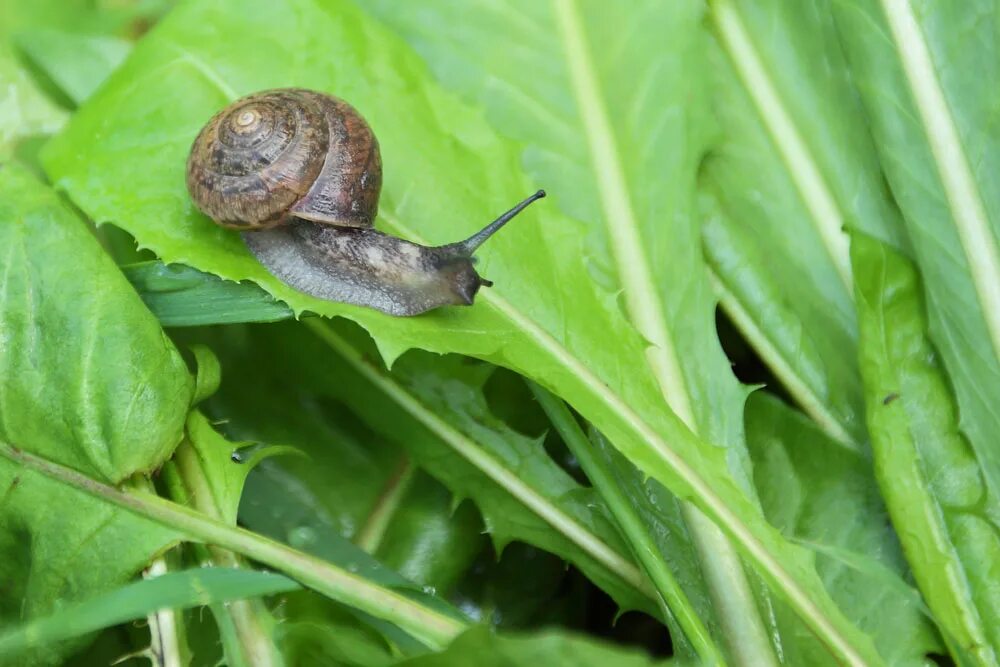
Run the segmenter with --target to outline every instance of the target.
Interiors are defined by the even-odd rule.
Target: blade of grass
[[[33,645],[60,641],[130,621],[150,617],[163,610],[171,609],[175,610],[252,597],[271,595],[300,589],[300,585],[287,577],[269,572],[220,568],[200,568],[178,572],[168,573],[131,583],[104,594],[59,610],[52,614],[8,629],[0,633],[0,656],[12,656]]]
[[[151,261],[125,265],[120,268],[150,310],[154,313],[165,327],[180,327],[247,322],[269,322],[293,318],[293,313],[286,305],[252,283],[227,281],[187,266]]]

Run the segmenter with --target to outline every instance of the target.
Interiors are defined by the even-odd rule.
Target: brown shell
[[[377,140],[364,118],[346,102],[322,93],[292,88],[266,91],[241,98],[215,115],[197,135],[187,162],[187,187],[198,209],[221,225],[244,230],[263,229],[279,225],[294,217],[327,224],[352,227],[371,227],[377,212],[381,183],[381,162]]]

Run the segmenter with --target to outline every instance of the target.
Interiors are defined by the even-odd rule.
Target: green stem
[[[186,653],[186,644],[182,638],[184,627],[177,609],[160,609],[147,615],[147,624],[150,634],[150,646],[148,650],[152,654],[150,658],[153,663],[165,667],[180,667],[184,662],[182,658]],[[142,571],[143,579],[154,579],[171,571],[165,554],[156,558]],[[147,493],[155,494],[155,489],[149,478],[138,478],[133,483],[133,487]]]
[[[147,623],[150,634],[150,649],[154,663],[163,667],[180,667],[182,663],[180,645],[178,612],[173,609],[160,609],[147,616]],[[143,578],[152,579],[167,573],[168,569],[165,557],[158,557],[142,573]]]
[[[360,548],[371,554],[375,554],[383,539],[391,520],[398,510],[400,505],[409,489],[416,473],[416,467],[408,458],[404,458],[401,462],[381,493],[375,505],[357,534],[354,541]]]
[[[628,543],[661,597],[661,606],[665,605],[664,613],[674,616],[704,665],[723,665],[726,661],[663,558],[650,544],[651,540],[648,530],[613,474],[593,452],[591,444],[565,404],[551,393],[533,382],[527,381],[530,389],[593,485],[601,494]]]
[[[373,584],[365,579],[324,561],[252,532],[211,519],[195,511],[159,497],[140,492],[128,493],[89,478],[64,466],[50,462],[4,443],[0,443],[0,455],[54,480],[182,533],[190,539],[226,548],[283,572],[305,585],[330,598],[396,625],[432,649],[440,650],[468,627],[466,623],[424,606],[400,594]]]
[[[266,629],[267,621],[261,618],[262,609],[259,601],[252,599],[232,600],[225,604],[213,605],[214,611],[229,616],[235,639],[229,643],[230,652],[237,652],[239,656],[230,656],[231,661],[238,661],[250,667],[274,667],[283,663],[279,653],[272,640],[273,633]],[[222,512],[215,502],[215,498],[197,452],[189,440],[185,440],[178,448],[173,458],[173,462],[188,493],[189,505],[203,514],[218,521],[223,521]],[[214,565],[235,569],[247,567],[243,559],[232,551],[209,544],[206,548],[208,560]]]

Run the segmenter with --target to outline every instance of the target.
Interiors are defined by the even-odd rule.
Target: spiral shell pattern
[[[243,97],[215,115],[200,132],[193,145],[187,164],[187,187],[198,208],[220,225],[243,230],[263,229],[279,225],[294,217],[340,226],[361,227],[371,226],[376,214],[381,181],[381,165],[377,141],[364,119],[346,102],[325,94],[299,89],[277,89]]]

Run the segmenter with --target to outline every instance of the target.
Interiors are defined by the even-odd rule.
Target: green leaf
[[[0,299],[0,337],[4,342],[0,373],[6,379],[0,392],[0,439],[110,482],[118,482],[135,473],[153,471],[167,458],[179,442],[194,387],[183,358],[84,225],[57,196],[18,166],[0,167],[0,246],[6,249],[0,260],[4,298]]]
[[[265,572],[219,568],[201,568],[172,573],[132,583],[61,609],[50,615],[0,632],[0,657],[11,657],[31,647],[43,645],[85,635],[94,631],[129,621],[141,619],[161,608],[185,608],[251,597],[275,594],[299,589],[299,584],[281,575]]]
[[[117,37],[101,35],[86,35],[50,28],[39,28],[15,35],[14,41],[32,64],[46,74],[51,81],[77,106],[84,101],[110,74],[126,57],[131,47],[130,42]]]
[[[144,262],[123,266],[122,271],[138,292],[145,303],[165,327],[180,327],[248,322],[264,322],[277,321],[294,317],[291,310],[254,284],[228,281],[183,265],[165,265],[160,262]]]
[[[560,631],[550,631],[528,634],[495,635],[488,628],[475,628],[458,637],[447,649],[441,652],[395,663],[401,667],[462,667],[471,664],[487,667],[507,667],[511,665],[544,665],[554,667],[568,666],[581,667],[649,667],[653,665],[678,665],[672,661],[656,661],[638,651],[620,648],[591,639]]]
[[[404,577],[445,595],[469,569],[475,558],[487,543],[487,539],[482,533],[482,519],[470,503],[462,503],[456,509],[453,496],[445,487],[421,471],[406,486],[388,519],[373,555]],[[384,507],[380,504],[371,511],[368,525],[372,524],[377,511]],[[383,491],[381,498],[386,498],[391,487]]]
[[[570,402],[641,469],[718,522],[777,591],[786,596],[835,653],[854,663],[873,657],[873,649],[827,598],[805,552],[779,537],[733,479],[721,450],[693,436],[665,406],[645,358],[645,343],[622,317],[615,296],[593,284],[578,226],[548,207],[526,218],[482,252],[481,270],[498,284],[474,308],[445,310],[417,318],[392,318],[373,311],[308,299],[279,283],[254,261],[237,236],[196,215],[184,189],[184,163],[192,138],[210,115],[239,94],[281,84],[336,91],[366,114],[378,134],[386,168],[380,227],[422,243],[452,240],[533,188],[519,172],[517,147],[497,136],[476,113],[430,83],[425,68],[401,41],[344,0],[184,4],[152,30],[108,83],[78,111],[67,131],[48,146],[45,165],[52,176],[95,221],[115,220],[167,262],[181,262],[232,280],[252,279],[295,309],[347,316],[374,332],[381,352],[390,361],[410,347],[480,356],[525,373]],[[708,397],[693,402],[696,410],[736,419]],[[691,368],[699,376],[715,376],[701,368]],[[726,364],[720,354],[708,368]]]
[[[884,189],[876,155],[844,60],[827,0],[812,2],[714,0],[708,4],[720,51],[714,72],[715,108],[724,132],[703,168],[701,185],[711,201],[706,206],[705,249],[718,279],[722,306],[799,405],[832,437],[855,449],[865,447],[861,389],[856,360],[857,328],[852,301],[852,281],[845,225],[863,228],[891,239],[898,231],[898,215]]]
[[[277,523],[289,504],[299,508],[287,517],[288,532],[280,536],[288,541],[298,521],[307,517],[338,536],[354,540],[403,457],[402,451],[369,429],[344,407],[319,397],[286,365],[285,358],[300,341],[263,336],[269,327],[218,327],[177,332],[183,341],[209,345],[216,352],[224,370],[219,391],[204,403],[204,410],[231,441],[240,443],[234,452],[241,460],[263,446],[291,446],[304,455],[267,459],[250,474],[240,508],[246,523],[251,511],[274,515]]]
[[[66,119],[66,113],[45,96],[18,61],[5,42],[0,41],[0,89],[4,89],[4,94],[0,101],[0,164],[11,156],[19,141],[37,135],[49,135],[61,128]]]
[[[857,279],[857,298],[861,327],[861,357],[876,476],[916,580],[957,661],[962,664],[962,653],[970,653],[969,665],[997,665],[1000,646],[1000,592],[996,585],[995,563],[1000,562],[1000,544],[997,539],[1000,499],[986,481],[982,461],[958,430],[958,408],[934,347],[927,339],[927,322],[917,274],[910,262],[873,238],[856,233],[851,244]]]
[[[363,425],[355,416],[309,389],[309,378],[299,379],[298,365],[313,367],[308,355],[328,353],[312,335],[280,335],[279,332],[298,329],[287,325],[279,330],[258,327],[245,330],[231,327],[197,332],[197,338],[208,341],[219,353],[226,371],[220,392],[207,402],[206,408],[231,438],[294,446],[307,456],[270,459],[250,474],[241,510],[242,524],[261,529],[269,525],[283,528],[276,536],[319,552],[327,531],[349,538],[376,555],[379,560],[412,581],[445,592],[485,542],[478,513],[466,502],[454,509],[455,499],[439,484],[433,483],[403,460],[400,450]],[[302,349],[301,354],[290,354],[288,350]]]
[[[425,603],[453,611],[442,601],[428,594],[428,588],[417,584],[381,563],[342,536],[318,508],[319,503],[305,484],[283,471],[271,462],[266,462],[249,477],[248,484],[249,490],[240,508],[240,520],[258,532],[287,541],[296,547],[335,563],[343,563],[353,572],[360,573],[370,580],[395,588],[415,592]],[[283,501],[278,497],[282,492],[293,496]]]
[[[420,602],[456,616],[458,612],[442,602],[427,585],[420,585],[381,563],[348,540],[361,532],[378,504],[382,489],[388,484],[392,466],[399,462],[399,453],[371,433],[351,427],[351,416],[342,410],[333,411],[297,386],[288,387],[290,367],[277,355],[266,355],[266,345],[244,332],[227,328],[204,336],[221,352],[226,375],[220,392],[207,405],[223,419],[228,432],[257,442],[228,443],[198,414],[188,422],[194,446],[178,451],[178,468],[192,472],[185,477],[197,482],[197,468],[204,470],[213,487],[193,492],[191,497],[212,496],[209,506],[219,497],[228,509],[238,499],[241,525],[347,568],[373,581],[401,591]],[[367,615],[358,615],[367,624],[373,626],[400,649],[410,652],[425,648],[408,635]],[[269,453],[286,451],[298,455],[268,458]],[[249,471],[241,500],[238,491]],[[262,444],[280,441],[283,445]]]
[[[177,454],[174,461],[185,479],[194,478],[203,479],[203,484],[199,483],[199,492],[189,488],[190,493],[197,495],[195,506],[202,511],[231,525],[236,525],[237,514],[246,478],[256,465],[268,457],[280,455],[302,455],[296,448],[287,446],[266,446],[254,447],[246,454],[240,453],[242,443],[231,443],[218,433],[199,411],[193,409],[188,418],[186,428],[188,441]]]
[[[1000,67],[1000,51],[994,34],[998,13],[994,2],[979,0],[959,5],[936,0],[915,4],[869,0],[838,0],[834,5],[836,18],[890,187],[903,214],[926,293],[931,339],[941,354],[957,397],[961,429],[971,441],[992,494],[1000,493],[1000,450],[995,443],[1000,427],[1000,273],[1000,192],[995,175],[1000,167],[1000,135],[993,130],[1000,117],[993,86],[983,86],[983,75]]]
[[[8,628],[40,618],[66,605],[97,595],[125,582],[148,564],[153,557],[181,538],[175,531],[95,499],[0,458],[0,627]],[[65,653],[79,646],[81,640],[61,645],[53,641],[31,641],[32,652],[19,656],[18,665],[58,664]]]
[[[5,298],[0,299],[0,337],[4,342],[0,361],[4,382],[0,392],[0,439],[73,466],[103,480],[120,481],[136,473],[157,468],[178,443],[194,384],[180,355],[85,226],[58,196],[17,165],[0,166],[0,242],[6,250],[1,261]],[[129,578],[178,538],[178,534],[38,477],[5,461],[0,464],[0,488],[5,489],[0,507],[0,559],[3,581],[8,582],[0,617],[30,619],[57,606],[101,592]],[[45,644],[27,662],[55,660],[66,647]]]
[[[18,0],[0,0],[0,31],[18,32],[43,27],[91,35],[100,34],[127,37],[139,34],[172,4],[174,0],[121,0],[113,2],[95,2],[91,0],[33,0],[29,3]]]
[[[208,346],[195,344],[188,348],[194,358],[196,366],[195,379],[195,388],[192,404],[198,404],[215,394],[221,381],[221,368],[218,358]]]
[[[67,116],[60,105],[73,106],[83,92],[95,88],[120,62],[128,48],[126,40],[142,33],[174,0],[146,0],[108,3],[89,0],[0,0],[0,83],[6,90],[0,105],[0,159],[5,158],[4,139],[10,136],[10,127],[20,128],[20,136],[47,135],[61,127]],[[13,58],[15,47],[31,74],[16,64],[21,74],[13,74],[2,61]],[[7,87],[12,81],[17,85],[12,89]]]
[[[887,664],[924,665],[926,654],[942,652],[933,624],[926,617],[918,595],[902,581],[909,575],[897,538],[885,521],[885,509],[867,459],[840,446],[815,424],[765,392],[756,392],[749,400],[746,413],[748,442],[754,459],[755,478],[768,519],[790,537],[809,545],[817,551],[817,569],[831,595],[862,630],[871,635]],[[823,647],[811,637],[786,631],[797,623],[783,604],[777,610],[786,635],[796,638],[784,644],[788,665],[833,664]],[[828,556],[843,551],[858,562]],[[860,281],[863,273],[857,266],[856,278]],[[859,570],[857,562],[867,565]]]
[[[462,615],[440,598],[436,597],[436,591],[408,579],[379,561],[337,532],[337,526],[331,522],[319,496],[308,486],[283,470],[273,460],[264,463],[249,476],[246,497],[240,512],[240,522],[255,532],[287,543],[297,549],[342,566],[349,571],[377,584],[397,592],[431,609],[455,616]],[[398,652],[409,655],[426,651],[426,643],[375,616],[353,611],[358,620],[380,635]]]
[[[342,665],[346,667],[382,667],[391,664],[398,656],[391,653],[384,640],[342,608],[323,603],[314,595],[304,593],[288,595],[283,602],[283,613],[285,617],[279,628],[278,636],[287,664],[296,665]]]

